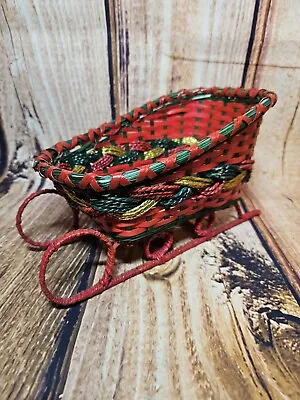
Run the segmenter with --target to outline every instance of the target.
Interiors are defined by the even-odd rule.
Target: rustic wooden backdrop
[[[300,2],[296,0],[93,0],[1,0],[0,21],[0,124],[0,252],[1,256],[0,305],[1,318],[0,339],[1,398],[6,399],[185,399],[238,399],[242,398],[295,399],[300,398],[299,383],[299,310],[296,298],[299,293],[300,231],[300,133],[299,93],[300,89]],[[88,302],[68,310],[54,309],[40,293],[37,276],[40,253],[30,250],[15,233],[14,220],[18,205],[27,194],[47,184],[31,170],[33,154],[61,139],[70,137],[171,90],[211,85],[264,87],[277,92],[279,99],[275,108],[265,117],[256,149],[256,165],[252,180],[243,197],[248,207],[259,206],[263,211],[261,219],[243,225],[186,254],[154,273],[139,277]],[[70,294],[79,279],[79,289],[88,286],[97,274],[96,267],[101,256],[97,242],[68,246],[52,264],[52,286],[59,294]],[[59,234],[69,228],[70,213],[62,200],[44,198],[28,211],[24,220],[30,234],[38,238]]]

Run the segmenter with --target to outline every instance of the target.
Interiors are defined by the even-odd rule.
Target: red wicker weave
[[[276,95],[263,89],[224,88],[199,88],[191,91],[182,90],[148,103],[119,118],[115,122],[102,124],[99,128],[57,144],[36,157],[34,167],[42,176],[52,180],[56,188],[55,192],[65,197],[74,211],[75,225],[78,211],[86,213],[96,221],[102,233],[91,230],[76,230],[53,242],[38,243],[28,238],[21,229],[21,215],[29,201],[43,192],[33,194],[21,206],[17,216],[17,226],[21,235],[29,244],[46,250],[42,260],[40,277],[43,290],[50,300],[58,304],[70,305],[99,293],[116,284],[157,265],[235,225],[258,214],[257,210],[243,215],[238,207],[238,219],[222,227],[212,229],[214,211],[237,204],[240,195],[241,185],[249,179],[253,163],[252,156],[262,116],[276,101]],[[62,245],[91,233],[108,245],[108,261],[103,277],[97,285],[68,299],[63,299],[53,296],[45,285],[45,270],[50,257]],[[120,277],[113,277],[113,268],[116,249],[120,242],[132,242],[150,237],[146,246],[146,257],[152,260],[133,270],[127,272]],[[192,219],[196,219],[195,232],[199,237],[183,247],[172,251],[173,239],[168,230]],[[154,253],[150,250],[153,234],[163,245]],[[209,215],[209,229],[203,230],[200,222],[205,215]]]

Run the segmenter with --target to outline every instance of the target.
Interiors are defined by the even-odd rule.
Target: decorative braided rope
[[[276,103],[276,95],[263,89],[223,88],[184,90],[164,96],[143,105],[109,123],[104,123],[100,127],[56,144],[52,147],[43,151],[35,159],[34,167],[42,176],[53,180],[56,190],[34,193],[20,207],[17,217],[17,227],[21,236],[30,244],[46,250],[41,266],[41,281],[42,289],[50,299],[58,304],[69,305],[87,298],[114,285],[113,268],[116,250],[120,242],[131,242],[149,237],[145,250],[146,258],[153,260],[135,270],[134,275],[163,262],[184,251],[170,250],[173,244],[173,238],[169,230],[192,219],[196,219],[195,232],[202,239],[192,241],[191,247],[210,238],[223,229],[212,229],[215,211],[237,204],[240,194],[241,184],[249,180],[253,164],[252,155],[263,114]],[[45,270],[50,257],[61,246],[91,233],[108,246],[108,262],[101,282],[81,296],[76,295],[66,301],[51,295],[45,284]],[[27,237],[21,228],[22,213],[32,199],[46,192],[59,194],[65,197],[74,212],[74,225],[78,223],[78,211],[82,211],[95,220],[102,232],[106,232],[113,240],[108,239],[103,233],[91,230],[76,230],[55,241],[37,242]],[[238,223],[257,215],[258,211],[242,215],[238,208]],[[205,215],[209,215],[208,227],[203,230],[201,221]],[[161,240],[162,246],[152,252],[153,243]],[[131,271],[117,281],[133,276]],[[184,249],[191,248],[188,244]]]

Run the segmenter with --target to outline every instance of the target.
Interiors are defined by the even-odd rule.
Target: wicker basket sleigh
[[[89,298],[132,277],[169,260],[177,255],[258,214],[258,210],[243,212],[239,204],[241,186],[249,180],[253,164],[252,156],[262,118],[266,111],[276,103],[276,94],[262,89],[226,88],[222,89],[214,87],[207,89],[183,90],[159,98],[131,111],[110,123],[104,123],[98,128],[56,144],[35,157],[34,169],[42,176],[53,181],[55,189],[42,190],[30,195],[20,207],[16,220],[18,230],[23,239],[33,247],[45,250],[40,267],[40,281],[42,290],[53,303],[68,306]],[[87,235],[93,235],[107,245],[107,262],[102,278],[93,286],[68,298],[61,298],[52,294],[46,284],[45,275],[50,256],[62,246]],[[21,225],[23,211],[30,201],[44,193],[55,193],[64,197],[73,211],[75,229],[59,238],[48,242],[36,242],[25,235]],[[118,275],[114,271],[116,251],[121,242],[132,244],[137,241],[145,244],[145,256],[148,260],[138,267]],[[173,249],[173,239],[172,230],[188,221],[194,221],[195,237],[183,246]],[[237,209],[237,218],[221,226],[214,227],[214,212],[232,206]],[[98,229],[78,229],[78,211],[88,214],[97,224]],[[207,225],[204,230],[202,223],[205,218]]]

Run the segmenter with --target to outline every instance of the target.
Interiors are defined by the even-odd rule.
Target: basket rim
[[[34,158],[34,169],[39,172],[42,177],[48,178],[53,181],[72,188],[87,189],[99,192],[111,190],[140,182],[145,179],[154,179],[163,174],[182,165],[212,149],[254,122],[274,106],[277,100],[277,95],[273,92],[263,89],[246,89],[242,87],[232,88],[233,87],[219,88],[215,87],[207,88],[200,87],[192,90],[183,89],[149,102],[139,107],[109,123],[105,123],[96,129],[90,129],[87,133],[78,135],[69,140],[57,142],[53,147],[44,150]],[[95,138],[107,137],[109,138],[118,133],[124,123],[133,122],[164,106],[176,104],[181,101],[193,100],[201,97],[206,98],[219,98],[257,99],[258,103],[249,108],[245,113],[237,117],[220,129],[211,133],[206,137],[193,145],[187,150],[179,150],[168,156],[159,157],[150,164],[143,165],[138,168],[130,168],[122,173],[118,172],[104,175],[100,175],[96,172],[80,173],[75,173],[69,170],[61,168],[52,164],[54,158],[66,150],[71,150],[78,145],[95,142]]]

